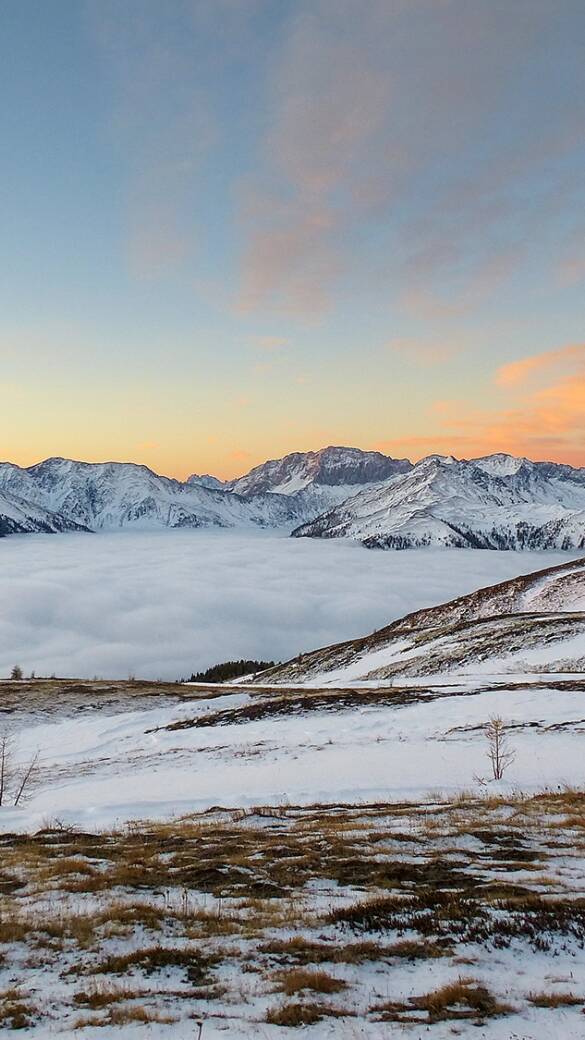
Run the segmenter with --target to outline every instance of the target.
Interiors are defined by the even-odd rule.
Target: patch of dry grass
[[[84,989],[75,993],[73,997],[75,1004],[83,1006],[93,1010],[98,1010],[108,1007],[112,1004],[136,999],[142,996],[141,990],[133,990],[127,986],[114,986],[107,982],[93,981]]]
[[[17,1030],[24,1029],[34,1024],[34,1018],[38,1013],[19,987],[11,987],[0,991],[0,1029]]]
[[[293,1028],[314,1024],[326,1017],[342,1018],[351,1016],[353,1012],[316,1003],[304,1003],[290,1002],[268,1010],[265,1020],[268,1024]]]
[[[585,1005],[585,997],[570,993],[530,992],[527,997],[528,1001],[533,1005],[540,1008],[554,1008]]]
[[[136,968],[148,976],[158,971],[177,968],[184,970],[189,981],[196,985],[208,984],[210,980],[209,969],[218,962],[218,956],[207,954],[198,949],[158,945],[150,947],[137,949],[124,954],[111,954],[99,963],[83,968],[84,973],[92,975],[99,974],[124,974]]]
[[[140,1024],[172,1024],[180,1020],[177,1016],[166,1015],[143,1006],[115,1006],[109,1007],[105,1015],[87,1016],[80,1016],[73,1023],[72,1030],[76,1031],[89,1027],[95,1028],[112,1026],[117,1027]]]
[[[347,988],[347,983],[321,970],[310,970],[300,968],[278,973],[275,977],[279,990],[288,996],[292,996],[303,991],[308,991],[325,994],[335,994]]]
[[[426,1022],[432,1024],[453,1019],[474,1019],[481,1020],[511,1013],[513,1008],[499,1001],[484,984],[474,979],[459,977],[456,981],[446,984],[426,994],[411,998],[406,1002],[388,1002],[373,1009],[382,1021],[409,1022]],[[426,1013],[426,1019],[421,1019],[421,1013]]]

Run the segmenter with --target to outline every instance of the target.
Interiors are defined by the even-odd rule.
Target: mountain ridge
[[[295,452],[252,468],[247,475],[224,482],[210,475],[193,474],[184,481],[158,474],[143,463],[85,462],[54,456],[26,468],[9,462],[0,463],[0,534],[118,529],[128,527],[154,528],[247,526],[286,529],[296,537],[352,538],[368,548],[461,547],[504,549],[585,548],[585,469],[498,453],[470,460],[438,455],[427,456],[416,463],[354,448],[329,446],[318,451]]]
[[[354,491],[374,486],[372,481],[364,482],[364,476],[372,477],[374,462],[379,473],[406,465],[379,454],[352,449],[330,447],[304,456],[313,464],[316,456],[327,461],[330,474],[337,464],[337,472],[347,483],[317,483],[308,469],[298,488],[280,494],[267,477],[262,480],[267,490],[241,484],[243,478],[227,483],[209,475],[192,475],[185,481],[160,475],[141,463],[86,462],[53,456],[27,468],[8,462],[0,463],[0,491],[5,505],[0,505],[0,531],[6,534],[40,530],[97,530],[124,527],[221,527],[246,526],[292,528],[344,500]],[[280,479],[293,458],[289,456],[280,461]],[[39,509],[60,519],[45,518],[44,527],[37,515]],[[294,463],[298,471],[303,455],[296,452]],[[257,481],[259,467],[253,471]],[[29,518],[25,505],[30,503]]]
[[[353,538],[369,548],[401,549],[430,546],[502,549],[585,548],[585,470],[548,462],[534,462],[500,453],[473,460],[458,460],[451,457],[429,456],[419,461],[406,473],[397,475],[378,487],[363,491],[292,532],[294,537]]]

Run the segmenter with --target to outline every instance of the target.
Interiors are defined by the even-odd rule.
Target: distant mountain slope
[[[258,467],[245,477],[227,484],[210,475],[193,475],[184,482],[158,475],[145,466],[132,463],[88,463],[59,458],[51,458],[27,468],[0,462],[0,491],[30,505],[29,511],[23,505],[24,529],[34,530],[36,511],[45,510],[60,517],[60,526],[46,526],[47,530],[78,528],[95,530],[125,527],[230,527],[242,525],[290,528],[310,519],[348,497],[354,490],[372,486],[371,480],[411,465],[357,449],[329,448],[321,451],[299,454]],[[2,533],[14,533],[7,518]]]
[[[394,476],[381,485],[361,492],[292,532],[297,537],[348,537],[361,541],[366,547],[399,549],[423,546],[439,546],[508,549],[585,548],[585,470],[552,463],[537,463],[500,454],[470,461],[459,461],[450,457],[430,456],[422,460],[407,472]]]
[[[499,454],[466,462],[433,455],[416,464],[353,448],[329,447],[317,452],[298,453],[265,463],[239,479],[225,483],[214,477],[193,475],[185,482],[156,474],[146,466],[129,463],[87,463],[54,457],[27,468],[0,462],[0,493],[20,503],[5,511],[1,533],[39,529],[53,530],[88,529],[255,526],[293,530],[295,536],[355,538],[368,547],[397,548],[440,546],[506,549],[585,548],[585,470],[551,463],[536,463]]]
[[[0,537],[11,534],[28,533],[54,533],[75,530],[87,530],[87,528],[74,522],[64,519],[61,515],[31,504],[16,496],[0,492]]]
[[[128,463],[87,463],[57,458],[53,458],[26,469],[8,463],[0,464],[0,490],[7,495],[19,497],[32,517],[38,509],[60,515],[64,530],[74,525],[93,530],[127,527],[228,527],[244,524],[267,526],[279,526],[304,517],[304,513],[295,511],[285,498],[277,496],[257,496],[250,502],[236,495],[210,489],[199,484],[189,484],[155,474],[145,466]]]
[[[188,485],[198,485],[215,490],[224,490],[226,487],[226,482],[221,480],[221,479],[209,474],[197,475],[199,474],[191,474],[185,482]]]
[[[419,610],[366,637],[314,651],[262,675],[261,682],[341,686],[364,682],[386,683],[441,674],[478,676],[504,672],[585,671],[585,558],[488,587],[433,608]]]

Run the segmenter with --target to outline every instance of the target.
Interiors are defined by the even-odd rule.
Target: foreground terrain
[[[585,675],[585,560],[573,560],[410,614],[369,636],[297,656],[283,665],[225,684],[25,678],[0,683],[0,1026],[33,1036],[76,1034],[84,1038],[273,1037],[287,1029],[317,1038],[484,1037],[490,1040],[575,1040],[583,1036],[585,1001],[585,795],[582,791]]]
[[[21,1036],[76,1035],[86,1037],[274,1037],[304,1025],[303,1035],[320,1037],[488,1037],[496,1040],[582,1037],[585,1002],[585,795],[569,790],[527,797],[462,795],[456,800],[407,803],[213,810],[169,824],[144,823],[116,831],[92,832],[57,825],[30,835],[5,834],[0,841],[0,1029],[18,1029]]]

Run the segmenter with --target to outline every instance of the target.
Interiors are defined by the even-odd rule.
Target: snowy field
[[[483,725],[493,714],[505,718],[515,756],[501,788],[531,791],[581,783],[582,777],[584,676],[567,679],[516,678],[480,689],[472,683],[395,695],[391,691],[347,693],[333,690],[313,699],[310,692],[263,691],[232,693],[145,710],[108,715],[96,710],[40,723],[23,711],[7,717],[17,743],[16,753],[22,769],[38,751],[41,765],[32,792],[16,810],[7,805],[0,811],[0,830],[32,830],[54,824],[88,828],[117,826],[136,819],[167,819],[220,804],[225,807],[423,799],[436,790],[451,796],[465,789],[478,789],[476,776],[490,776]]]
[[[65,535],[29,535],[0,539],[0,675],[6,675],[16,662],[28,673],[82,677],[129,677],[176,679],[225,659],[252,658],[285,660],[303,651],[363,634],[419,607],[433,605],[476,588],[567,560],[568,554],[559,552],[500,552],[465,550],[413,550],[402,552],[374,552],[350,542],[287,538],[274,532],[166,531],[159,532]]]

